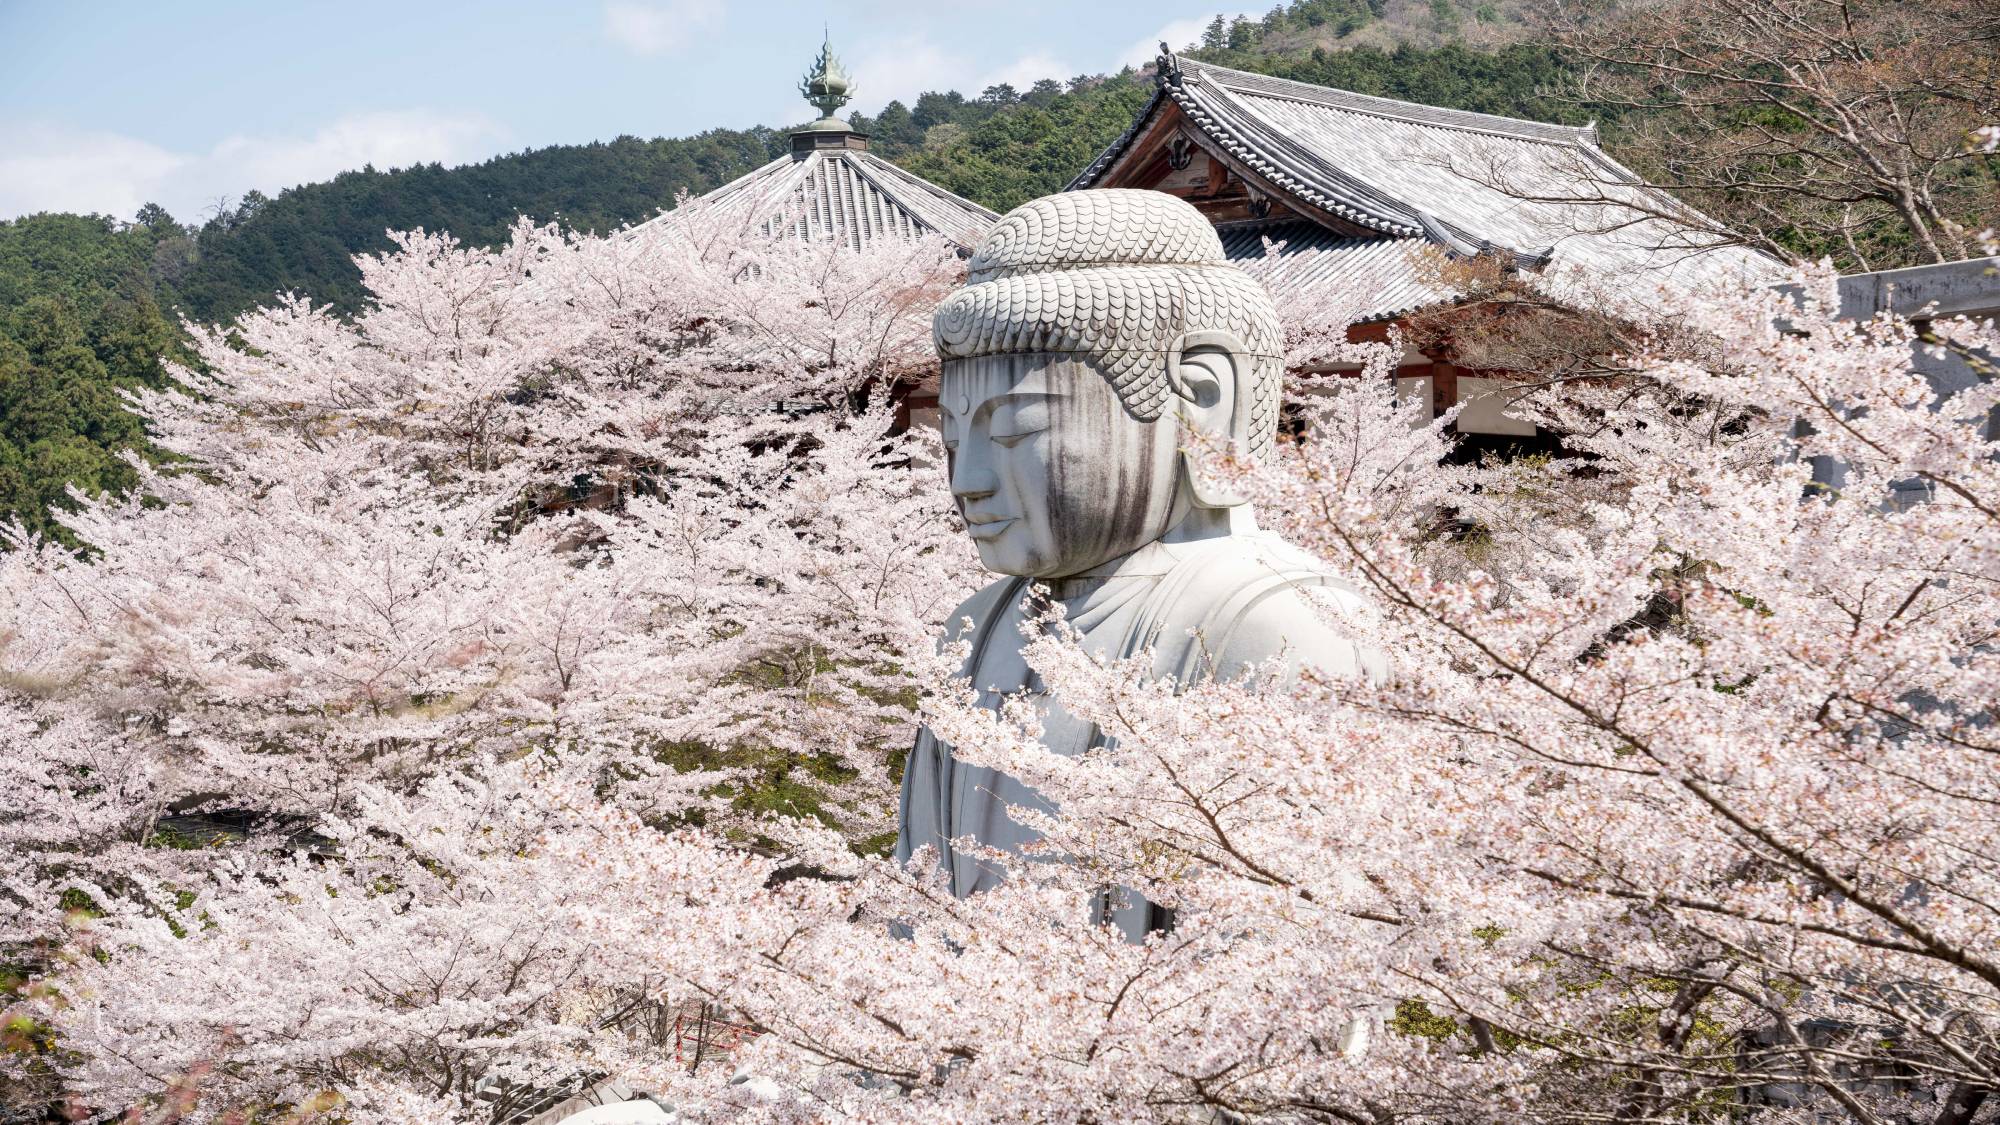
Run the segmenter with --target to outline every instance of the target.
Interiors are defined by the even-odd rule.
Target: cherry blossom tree
[[[753,842],[763,806],[820,816],[862,841],[893,826],[889,753],[909,743],[916,691],[899,654],[931,643],[936,604],[964,596],[970,556],[947,502],[906,469],[932,452],[928,432],[895,435],[888,389],[930,354],[929,308],[961,268],[942,243],[925,239],[861,254],[764,238],[748,220],[695,207],[604,240],[523,224],[494,252],[419,233],[399,237],[399,251],[360,263],[376,300],[351,323],[292,298],[221,328],[193,329],[206,372],[178,370],[181,388],[136,397],[172,467],[144,467],[137,493],[81,505],[72,526],[91,552],[20,537],[0,562],[4,789],[23,796],[0,819],[7,846],[5,944],[31,976],[102,955],[117,973],[166,973],[207,927],[229,944],[244,940],[232,919],[298,898],[287,878],[353,888],[337,904],[391,910],[385,888],[407,885],[462,926],[429,948],[477,957],[488,1010],[453,1033],[471,1037],[547,1006],[558,981],[525,971],[553,953],[519,954],[465,911],[484,872],[447,876],[418,835],[492,770],[529,760],[560,762],[563,778],[662,831],[700,822],[730,841]],[[59,1079],[87,1105],[121,1107],[172,1076],[205,1067],[208,1095],[255,1106],[309,1097],[297,1078],[228,1082],[240,1069],[213,1064],[256,1039],[257,1022],[161,977],[161,1006],[137,1006],[138,979],[95,995],[118,1017],[154,1030],[174,1061],[153,1066],[132,1029]],[[320,965],[328,998],[359,983],[305,935],[345,932],[418,950],[425,925],[404,901],[402,931],[373,919],[297,918],[259,943],[257,955]],[[428,1064],[442,1094],[469,1096],[502,1053],[443,1054]],[[88,985],[32,996],[62,1008],[64,1051],[94,1038]],[[378,966],[375,1015],[405,1003],[418,962],[394,967]],[[570,928],[573,916],[506,895],[491,910]],[[311,1004],[304,978],[271,962],[271,988]],[[29,1050],[16,1077],[48,1077],[51,1055]],[[350,1061],[311,1074],[362,1080],[374,1071]],[[225,958],[208,961],[218,986],[245,969]],[[351,948],[350,968],[381,955],[380,944]],[[473,1001],[436,979],[437,1000]],[[22,1035],[42,1036],[41,1015],[26,1014]],[[126,1085],[96,1077],[115,1060]]]
[[[891,436],[879,389],[926,352],[925,305],[954,267],[934,246],[836,260],[692,214],[686,227],[589,240],[529,227],[491,254],[420,235],[366,269],[378,303],[351,324],[287,303],[202,338],[210,374],[143,404],[186,467],[147,477],[146,501],[86,503],[73,519],[90,558],[31,543],[3,559],[6,784],[7,943],[41,956],[12,1010],[11,1078],[59,1086],[85,1112],[264,1113],[350,1122],[473,1122],[606,1077],[672,1101],[687,1120],[1432,1122],[1990,1120],[2000,1029],[1993,711],[2000,505],[1994,383],[1942,394],[1912,368],[1914,347],[1996,348],[1991,324],[1839,321],[1828,275],[1802,274],[1800,295],[1666,295],[1588,375],[1524,389],[1512,409],[1567,435],[1564,457],[1452,466],[1447,428],[1398,408],[1390,378],[1401,344],[1345,345],[1332,322],[1295,331],[1293,346],[1363,371],[1304,402],[1309,434],[1260,467],[1207,451],[1271,522],[1372,596],[1336,621],[1387,658],[1377,679],[1166,683],[1080,653],[1053,607],[1028,651],[1043,684],[1108,741],[1076,759],[1042,749],[1034,699],[984,711],[931,639],[973,576],[920,435]],[[887,757],[908,735],[917,688],[924,720],[967,761],[1004,768],[1051,798],[1056,811],[1020,811],[1046,838],[993,892],[954,900],[921,859],[904,870],[855,845],[888,815]],[[661,1043],[655,1013],[718,1004],[757,1033],[721,1069],[691,1066]],[[1088,923],[1087,901],[1110,887],[1173,909],[1175,925],[1139,944]],[[749,800],[748,772],[826,755],[815,807]],[[263,818],[227,846],[161,847],[190,812],[249,809]]]
[[[1061,813],[1025,813],[1049,840],[998,892],[957,904],[919,875],[848,863],[845,894],[812,930],[781,920],[754,963],[714,982],[768,1029],[753,1059],[823,1113],[885,1118],[1201,1120],[1218,1111],[1253,1119],[1346,1121],[1819,1120],[1967,1122],[1990,1117],[2000,996],[1992,976],[1995,774],[1991,742],[1995,449],[1988,429],[1994,385],[1940,394],[1911,366],[1918,335],[1892,316],[1859,325],[1837,320],[1830,276],[1809,276],[1802,305],[1776,292],[1678,302],[1611,375],[1525,394],[1519,408],[1567,433],[1574,456],[1434,476],[1440,436],[1398,417],[1385,380],[1360,380],[1321,413],[1318,436],[1273,470],[1238,468],[1264,510],[1375,594],[1375,614],[1341,621],[1395,660],[1381,681],[1167,687],[1081,657],[1053,620],[1031,657],[1048,688],[1111,737],[1111,747],[1071,760],[1042,751],[1028,700],[996,717],[941,689],[926,715],[963,758],[1012,771],[1055,800]],[[1120,886],[1175,910],[1174,930],[1135,946],[1077,923],[1088,894]],[[1933,325],[1953,346],[1992,353],[1992,325]],[[1814,484],[1814,458],[1845,466],[1838,490]],[[883,920],[857,939],[850,917]]]

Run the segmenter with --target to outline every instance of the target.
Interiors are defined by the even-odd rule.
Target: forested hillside
[[[71,484],[88,492],[129,487],[135,476],[118,451],[146,447],[144,428],[122,405],[120,388],[163,383],[162,355],[186,359],[178,329],[161,310],[155,296],[156,278],[173,272],[189,249],[184,232],[155,209],[128,226],[100,217],[46,214],[0,224],[0,521],[18,520],[31,530],[67,540],[67,533],[47,520],[49,509],[68,505],[66,490]]]
[[[685,139],[619,137],[613,141],[548,147],[450,169],[434,164],[384,171],[370,167],[340,174],[331,181],[289,189],[272,200],[252,191],[233,209],[212,219],[195,234],[191,269],[166,281],[178,305],[198,321],[224,321],[284,290],[297,290],[351,312],[363,297],[353,255],[389,249],[387,230],[449,231],[464,241],[483,245],[499,241],[519,214],[561,222],[581,230],[608,230],[655,214],[683,189],[699,194],[771,159],[785,148],[786,136],[767,128],[744,131],[715,130]]]

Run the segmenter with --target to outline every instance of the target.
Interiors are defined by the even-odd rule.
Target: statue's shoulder
[[[1367,613],[1367,600],[1346,581],[1330,573],[1321,561],[1269,534],[1227,537],[1175,569],[1168,581],[1173,585],[1149,630],[1160,656],[1159,671],[1185,679],[1216,674],[1227,679],[1278,656],[1292,669],[1308,663],[1336,673],[1377,669],[1380,659],[1356,645],[1340,621],[1345,615]]]
[[[1012,576],[1003,576],[981,588],[958,605],[945,619],[941,640],[946,643],[967,638],[995,614],[1004,610],[1010,592],[1018,590],[1022,580]]]

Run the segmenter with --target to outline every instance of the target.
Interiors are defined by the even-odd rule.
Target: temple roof
[[[1734,276],[1768,278],[1773,260],[1700,234],[1667,216],[1696,217],[1694,212],[1616,163],[1598,147],[1595,128],[1549,124],[1373,97],[1206,64],[1164,53],[1157,64],[1157,91],[1130,128],[1069,184],[1071,190],[1102,186],[1148,187],[1146,165],[1167,138],[1183,136],[1215,157],[1257,199],[1273,198],[1284,204],[1269,216],[1289,224],[1304,218],[1328,233],[1308,236],[1316,261],[1312,272],[1290,271],[1303,282],[1335,269],[1384,269],[1387,249],[1362,249],[1366,242],[1417,240],[1456,255],[1501,252],[1523,269],[1568,262],[1605,274],[1692,286]],[[1413,277],[1403,277],[1376,315],[1391,315],[1401,300],[1423,288]],[[1261,236],[1233,240],[1245,259],[1263,257]]]
[[[1262,284],[1282,304],[1289,298],[1320,291],[1354,296],[1356,320],[1384,319],[1451,299],[1452,291],[1435,281],[1411,257],[1422,244],[1409,239],[1346,236],[1302,219],[1232,225],[1217,229],[1227,256]]]
[[[841,242],[857,250],[880,238],[911,239],[934,233],[969,254],[999,215],[868,152],[868,138],[836,114],[851,98],[854,86],[827,42],[820,53],[799,84],[799,91],[822,116],[790,136],[792,152],[693,201],[724,213],[743,210],[774,237]],[[671,221],[671,211],[640,226]]]
[[[847,133],[848,145],[801,148],[701,197],[701,201],[717,208],[750,207],[762,214],[764,228],[775,235],[809,240],[834,239],[858,250],[873,240],[889,237],[907,239],[934,233],[969,253],[999,216],[995,213],[908,172],[852,143],[860,134]],[[815,141],[838,135],[823,130],[808,134]]]

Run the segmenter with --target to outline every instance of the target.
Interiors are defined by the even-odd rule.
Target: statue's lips
[[[968,535],[977,540],[982,540],[996,538],[1016,521],[1016,517],[1008,517],[990,514],[967,514],[965,518],[968,526]]]

